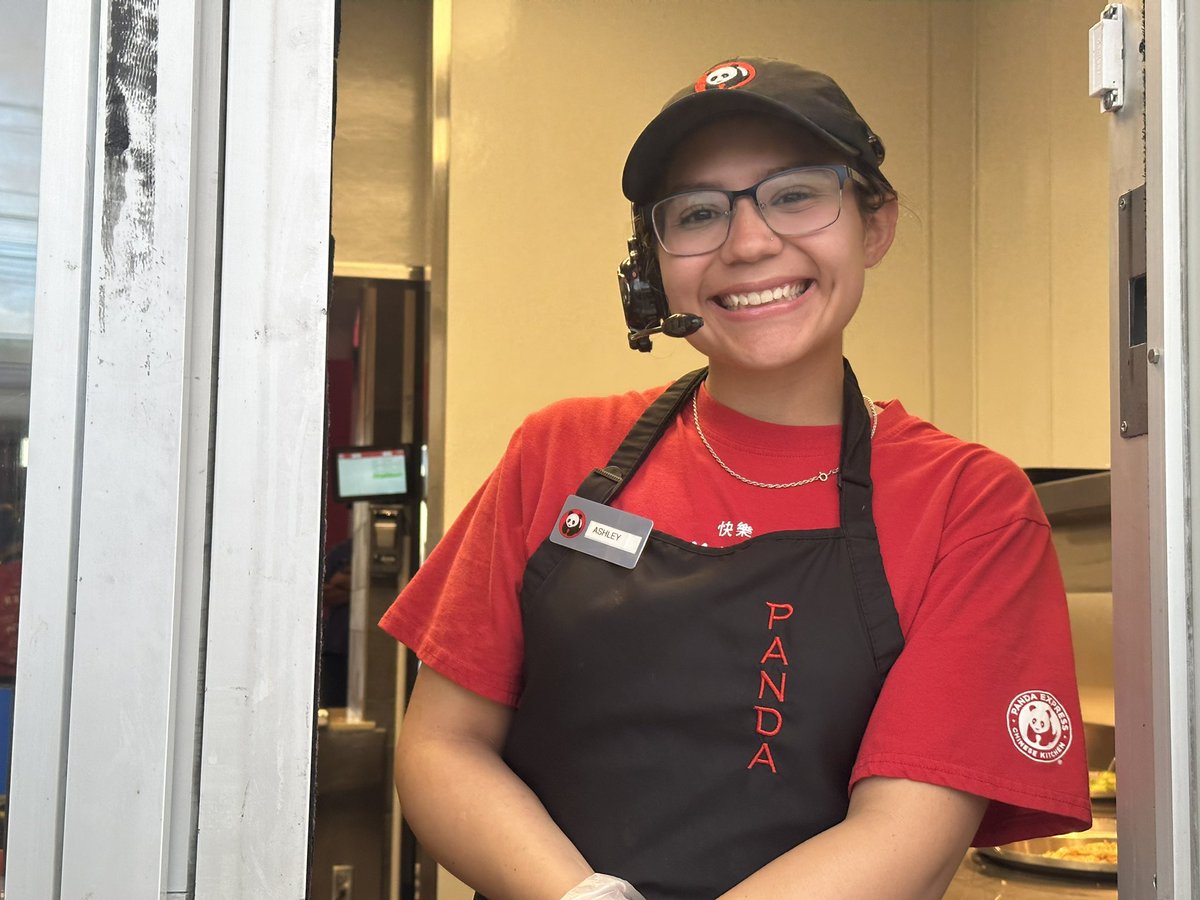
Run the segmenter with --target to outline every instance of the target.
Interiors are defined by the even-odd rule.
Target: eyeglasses
[[[658,201],[651,207],[651,218],[658,241],[666,253],[676,256],[691,256],[704,254],[720,248],[728,237],[736,201],[743,196],[752,198],[764,221],[777,234],[783,236],[801,236],[814,233],[830,226],[840,217],[844,184],[848,179],[868,188],[868,183],[861,174],[845,165],[795,167],[773,175],[743,190],[729,191],[714,188],[681,192]]]

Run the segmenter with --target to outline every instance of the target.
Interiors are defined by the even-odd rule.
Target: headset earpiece
[[[629,330],[628,341],[631,349],[647,353],[652,347],[647,331],[660,329],[667,312],[665,300],[661,292],[655,289],[644,276],[641,265],[639,250],[635,238],[628,241],[629,256],[618,266],[618,280],[625,321]]]
[[[642,352],[651,351],[651,334],[661,333],[671,337],[684,338],[694,333],[703,326],[703,318],[693,314],[670,314],[665,295],[658,278],[647,274],[647,261],[642,259],[643,246],[648,242],[639,209],[635,204],[633,211],[634,235],[627,243],[628,255],[618,268],[618,278],[625,320],[629,330],[627,337],[630,348]]]

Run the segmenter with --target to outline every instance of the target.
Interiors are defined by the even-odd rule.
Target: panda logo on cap
[[[747,62],[738,60],[733,60],[720,63],[712,67],[697,79],[694,86],[696,92],[733,89],[741,87],[753,80],[756,74],[754,66]]]

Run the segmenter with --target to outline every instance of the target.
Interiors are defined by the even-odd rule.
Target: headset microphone
[[[690,314],[668,314],[665,298],[660,288],[648,281],[642,274],[636,240],[630,240],[628,244],[629,256],[618,266],[618,278],[623,309],[628,330],[628,342],[631,349],[647,353],[651,348],[650,336],[659,333],[678,338],[685,337],[694,333],[703,326],[703,318]]]
[[[631,332],[629,338],[631,345],[642,338],[646,338],[653,334],[660,333],[677,338],[684,338],[698,331],[704,324],[702,317],[691,314],[672,314],[655,326]]]
[[[663,333],[671,337],[684,338],[698,331],[704,324],[703,317],[691,314],[674,314],[667,317],[663,325]]]

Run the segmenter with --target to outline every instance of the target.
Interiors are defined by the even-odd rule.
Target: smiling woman
[[[869,270],[886,256],[896,231],[897,197],[881,170],[885,145],[830,77],[788,62],[740,56],[691,75],[637,139],[625,164],[624,193],[633,204],[635,237],[623,277],[631,346],[640,349],[674,320],[708,365],[665,386],[610,397],[561,401],[525,419],[498,466],[381,623],[423,660],[395,756],[397,787],[415,833],[442,863],[489,898],[940,897],[969,843],[999,843],[1087,826],[1090,816],[1082,741],[1072,741],[1079,714],[1062,585],[1045,518],[1021,470],[999,454],[944,434],[894,401],[866,399],[843,352],[845,329],[857,312]]]
[[[667,192],[676,184],[706,184],[729,191],[749,184],[756,194],[739,198],[721,220],[726,227],[712,235],[705,252],[681,252],[674,235],[664,243],[660,200],[652,214],[660,247],[658,262],[663,286],[671,311],[701,315],[707,324],[691,341],[709,360],[708,391],[729,406],[779,424],[820,424],[836,420],[840,392],[791,391],[788,386],[820,380],[834,386],[841,376],[842,336],[862,297],[865,270],[882,260],[895,234],[897,206],[893,201],[864,216],[857,202],[844,203],[843,194],[857,190],[848,178],[830,182],[839,151],[794,123],[776,117],[729,115],[697,128],[674,153],[667,170]],[[826,181],[824,200],[807,206],[806,214],[773,213],[757,192],[781,178]],[[792,398],[786,409],[778,405],[781,396]]]

